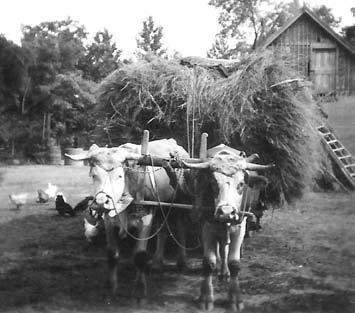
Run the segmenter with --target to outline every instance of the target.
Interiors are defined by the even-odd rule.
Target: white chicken
[[[46,190],[43,191],[48,195],[49,198],[54,199],[55,199],[57,192],[58,188],[57,186],[52,184],[49,182]]]
[[[84,219],[84,234],[86,238],[86,240],[90,243],[92,242],[94,238],[98,236],[99,232],[99,222],[97,221],[95,225],[91,224],[85,217]]]
[[[28,197],[28,193],[22,193],[18,194],[10,194],[9,197],[10,201],[15,205],[16,205],[17,210],[18,209],[25,204],[26,204]]]

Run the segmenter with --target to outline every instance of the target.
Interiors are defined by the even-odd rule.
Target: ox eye
[[[237,189],[242,189],[244,187],[245,183],[243,182],[239,182],[237,186]]]

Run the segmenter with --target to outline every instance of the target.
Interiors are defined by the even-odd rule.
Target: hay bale
[[[209,61],[205,66],[202,60],[189,66],[179,60],[170,60],[155,58],[126,65],[107,77],[100,87],[100,107],[108,113],[106,127],[111,131],[110,135],[119,134],[117,144],[127,140],[140,140],[142,129],[150,129],[153,138],[172,136],[192,151],[197,148],[201,130],[210,133],[209,145],[225,143],[245,150],[249,153],[257,152],[262,158],[262,162],[274,162],[277,168],[269,173],[271,183],[269,189],[270,200],[280,201],[282,195],[289,201],[301,195],[304,187],[310,184],[321,164],[321,160],[326,158],[315,128],[321,120],[319,112],[310,92],[309,84],[299,79],[286,83],[278,83],[299,77],[288,61],[287,57],[276,55],[271,51],[264,51],[251,55],[226,75],[222,75],[210,67],[214,65]],[[128,129],[131,134],[123,138]]]

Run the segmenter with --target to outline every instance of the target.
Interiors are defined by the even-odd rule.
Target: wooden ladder
[[[327,126],[324,125],[317,127],[317,129],[321,136],[322,142],[332,158],[339,167],[347,180],[354,189],[355,187],[355,159],[351,154],[344,146],[336,136],[331,132]]]

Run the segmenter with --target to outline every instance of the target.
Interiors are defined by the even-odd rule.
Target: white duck
[[[85,217],[84,219],[84,230],[85,228],[84,234],[86,238],[86,240],[90,243],[92,242],[94,238],[98,236],[99,232],[99,222],[97,221],[95,225],[91,224]]]
[[[49,181],[47,188],[44,192],[48,195],[49,198],[54,199],[56,196],[58,188],[56,185],[52,184]]]
[[[26,204],[28,197],[28,193],[22,193],[18,194],[10,194],[9,197],[10,201],[14,204],[15,204],[17,209],[19,209],[22,205]]]

